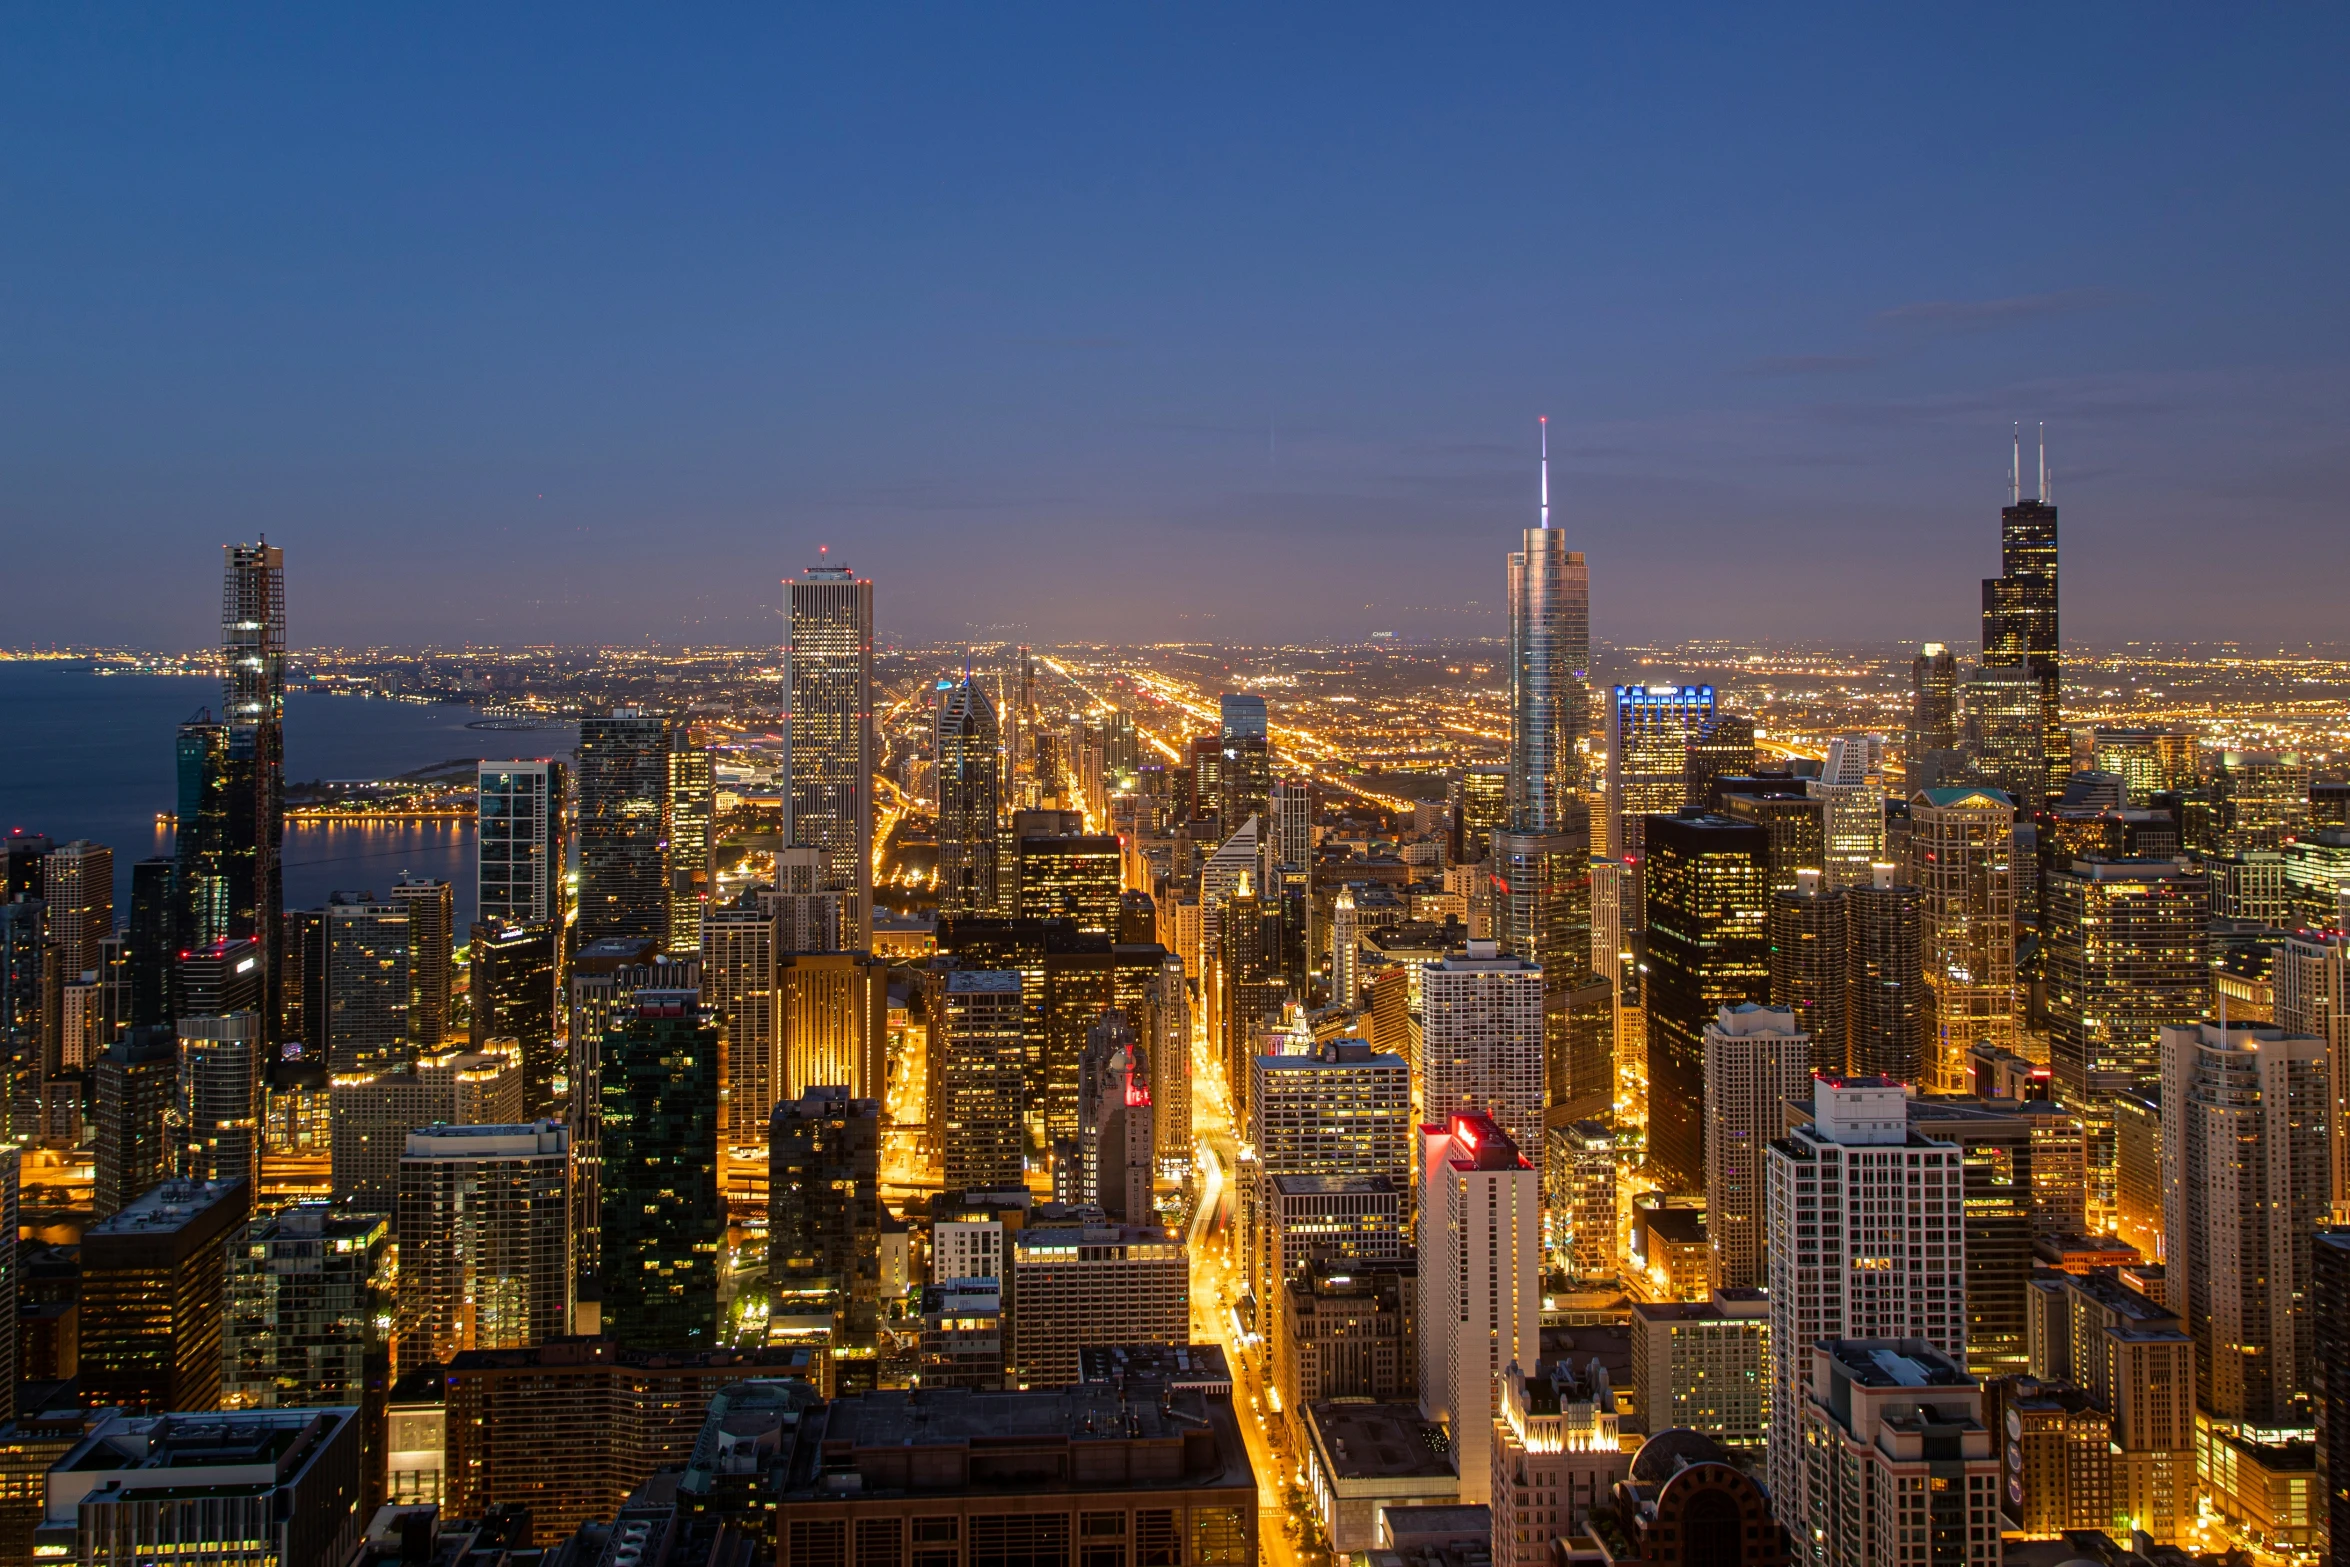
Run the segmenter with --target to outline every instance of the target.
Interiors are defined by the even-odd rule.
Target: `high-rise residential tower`
[[[1455,1115],[1475,1110],[1492,1118],[1522,1149],[1543,1146],[1545,971],[1521,958],[1500,953],[1492,942],[1470,942],[1466,951],[1420,967],[1423,1020],[1420,1121],[1441,1124]]]
[[[482,761],[477,770],[477,832],[478,918],[485,924],[560,922],[565,914],[567,889],[565,859],[568,825],[567,769],[565,763],[548,760]]]
[[[1913,660],[1910,714],[1906,737],[1906,763],[1914,770],[1918,759],[1930,752],[1957,750],[1959,742],[1957,657],[1943,644],[1929,641]]]
[[[700,945],[700,922],[711,896],[711,856],[714,821],[714,757],[706,746],[695,744],[689,731],[681,724],[670,757],[668,788],[668,917],[667,951],[694,952]]]
[[[997,853],[1003,810],[1001,734],[995,709],[977,678],[967,674],[943,696],[936,727],[936,767],[939,906],[941,917],[990,916],[999,908]]]
[[[2039,491],[2030,501],[2022,496],[2019,437],[2011,480],[2011,504],[2002,510],[2001,575],[1982,583],[1982,662],[1986,670],[2021,669],[2032,678],[2040,714],[2042,777],[2039,790],[2019,795],[2019,805],[2028,810],[2061,793],[2070,766],[2069,742],[2063,724],[2058,578],[2058,512],[2050,497],[2044,435],[2039,450]]]
[[[848,567],[826,563],[806,568],[800,579],[788,582],[785,842],[815,845],[824,855],[822,890],[853,895],[854,909],[844,924],[844,944],[859,950],[867,946],[871,919],[873,810],[872,781],[877,753],[872,694],[873,600],[871,580],[856,577]]]
[[[638,989],[616,1033],[607,1036],[600,1064],[600,1256],[604,1330],[610,1338],[635,1348],[702,1349],[715,1344],[719,1331],[719,1274],[727,1217],[719,1186],[719,1044],[717,1027],[701,1004],[699,992]]]
[[[262,1020],[265,1040],[277,1042],[282,890],[284,669],[286,638],[283,551],[262,539],[255,543],[226,545],[222,621],[227,749],[236,783],[228,812],[228,836],[240,885],[230,893],[227,937],[256,940],[262,956]]]
[[[608,716],[582,719],[577,757],[579,883],[576,940],[581,945],[613,936],[666,942],[668,917],[671,754],[679,739],[675,722],[621,707]]]
[[[453,889],[446,880],[403,877],[391,889],[390,902],[405,909],[408,914],[410,999],[407,1018],[408,1040],[415,1050],[437,1050],[449,1039],[453,977]]]
[[[1927,952],[1924,972],[1934,992],[1935,1040],[1922,1086],[1936,1092],[1963,1093],[1971,1087],[1971,1053],[1979,1043],[2006,1050],[2015,1043],[2018,1008],[2014,874],[2015,805],[2004,794],[1992,789],[1937,788],[1917,792],[1910,804],[1909,880],[1925,895]]]
[[[1712,1287],[1717,1290],[1759,1288],[1766,1282],[1767,1219],[1764,1182],[1766,1148],[1781,1133],[1784,1103],[1806,1096],[1811,1078],[1812,1044],[1791,1009],[1748,1004],[1723,1008],[1704,1031],[1706,1139],[1706,1234],[1712,1254]]]
[[[1420,1399],[1424,1414],[1448,1427],[1462,1503],[1482,1504],[1490,1498],[1493,1434],[1504,1372],[1535,1365],[1540,1345],[1539,1175],[1502,1128],[1482,1112],[1466,1112],[1421,1128],[1419,1321]]]
[[[574,1281],[570,1209],[570,1148],[567,1130],[555,1121],[505,1125],[434,1125],[406,1133],[398,1170],[396,1227],[400,1249],[400,1334],[403,1361],[444,1363],[462,1350],[527,1348],[571,1331]]]

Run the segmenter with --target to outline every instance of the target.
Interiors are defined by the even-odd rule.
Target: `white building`
[[[1494,1117],[1474,1110],[1457,1112],[1442,1126],[1423,1126],[1419,1290],[1420,1399],[1425,1415],[1447,1426],[1463,1503],[1489,1503],[1493,1431],[1503,1373],[1512,1365],[1537,1365],[1540,1333],[1540,1275],[1539,1174]]]
[[[1811,1035],[1798,1027],[1793,1009],[1745,1004],[1722,1008],[1704,1032],[1705,1194],[1713,1289],[1746,1289],[1763,1285],[1767,1245],[1764,1176],[1765,1149],[1780,1133],[1785,1102],[1807,1096]]]
[[[1500,953],[1496,943],[1471,941],[1464,953],[1421,965],[1423,1029],[1420,1120],[1441,1125],[1457,1114],[1473,1110],[1487,1112],[1519,1149],[1541,1150],[1544,1100],[1544,984],[1541,966]]]
[[[1917,1339],[1962,1365],[1966,1349],[1964,1205],[1960,1148],[1911,1130],[1904,1086],[1891,1078],[1815,1078],[1812,1121],[1770,1145],[1766,1179],[1772,1372],[1768,1485],[1783,1522],[1800,1541],[1805,1532],[1798,1472],[1800,1393],[1809,1374],[1808,1347],[1828,1338]]]

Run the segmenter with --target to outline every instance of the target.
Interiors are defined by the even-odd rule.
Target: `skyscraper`
[[[946,1190],[999,1190],[1019,1187],[1024,1181],[1023,1139],[1025,1070],[1021,975],[1010,970],[956,970],[945,975],[937,1089],[933,1097],[933,1128]]]
[[[605,1335],[634,1348],[705,1349],[715,1344],[719,1326],[718,1273],[727,1217],[719,1189],[718,1030],[701,1005],[698,992],[638,989],[615,1035],[607,1037],[600,1066],[602,1315]]]
[[[1978,1043],[2009,1049],[2015,1041],[2018,1011],[2014,877],[2015,805],[1996,790],[1941,788],[1917,792],[1910,807],[1909,879],[1925,896],[1927,952],[1924,971],[1934,992],[1936,1037],[1923,1085],[1936,1092],[1963,1093],[1971,1086],[1971,1053]]]
[[[337,1072],[373,1071],[414,1053],[409,1045],[408,1020],[412,996],[409,910],[401,904],[378,902],[371,893],[331,894],[326,911],[327,1019],[325,1042],[330,1069]]]
[[[854,953],[789,954],[778,956],[775,980],[781,1074],[775,1093],[784,1101],[823,1087],[840,1087],[857,1099],[879,1099],[884,1094],[888,1004],[888,963],[858,951]]]
[[[1985,666],[1972,675],[1967,683],[1964,750],[1976,773],[2029,809],[2038,807],[2039,791],[2047,787],[2048,756],[2041,683],[2023,666]],[[2065,754],[2059,752],[2058,765],[2064,765]]]
[[[113,857],[111,849],[82,839],[58,846],[44,857],[42,897],[47,906],[46,922],[49,938],[58,944],[62,972],[68,980],[100,968],[100,944],[113,930]]]
[[[1411,1073],[1401,1056],[1375,1053],[1363,1040],[1343,1039],[1324,1042],[1310,1055],[1252,1055],[1250,1117],[1246,1130],[1255,1157],[1242,1163],[1241,1222],[1244,1276],[1260,1307],[1279,1302],[1281,1276],[1273,1265],[1270,1229],[1273,1207],[1272,1181],[1283,1176],[1388,1178],[1408,1186],[1412,1153]]]
[[[1703,1033],[1724,1006],[1769,1000],[1768,834],[1761,826],[1695,811],[1645,817],[1647,968],[1644,990],[1649,1080],[1650,1165],[1671,1191],[1701,1191],[1705,1179]]]
[[[2322,1040],[2254,1025],[2191,1024],[2161,1028],[2165,1242],[2169,1289],[2195,1339],[2200,1408],[2216,1422],[2267,1428],[2301,1424],[2301,1401],[2314,1387],[2312,1235],[2329,1210],[2326,1050]]]
[[[2019,437],[2011,479],[2011,504],[2002,510],[2001,575],[1982,583],[1982,664],[1986,670],[2020,669],[2030,677],[2038,701],[2041,771],[2038,787],[2014,791],[2020,807],[2030,809],[2061,793],[2070,766],[2068,738],[2063,725],[2058,576],[2058,513],[2050,498],[2044,437],[2039,450],[2039,491],[2035,500],[2022,498]]]
[[[997,852],[1003,805],[1001,739],[996,713],[979,681],[969,673],[944,696],[937,723],[936,744],[938,871],[939,910],[943,918],[993,915],[999,907]]]
[[[410,996],[406,1027],[409,1044],[415,1050],[436,1050],[448,1041],[453,989],[453,890],[446,880],[412,879],[404,874],[391,890],[390,902],[407,910]]]
[[[877,756],[872,695],[873,596],[871,580],[855,577],[849,568],[826,563],[806,568],[800,580],[787,582],[789,641],[785,651],[787,671],[785,842],[815,845],[824,855],[822,890],[855,895],[849,947],[866,948],[870,931],[873,819],[872,780]]]
[[[1220,764],[1218,772],[1222,820],[1233,827],[1253,816],[1269,818],[1272,763],[1268,716],[1264,697],[1251,693],[1225,693],[1220,699]]]
[[[690,953],[699,949],[701,916],[711,896],[711,856],[714,821],[714,775],[712,754],[707,747],[695,744],[689,731],[680,724],[669,761],[668,923],[667,950]]]
[[[776,989],[777,923],[770,908],[763,908],[755,892],[732,903],[709,910],[702,918],[700,937],[702,995],[719,1028],[724,1060],[722,1091],[726,1139],[730,1147],[753,1147],[765,1138],[769,1116],[783,1095],[783,1065]]]
[[[1650,815],[1678,811],[1687,803],[1688,740],[1714,717],[1715,693],[1711,686],[1631,686],[1614,687],[1607,743],[1607,857],[1620,858],[1642,852],[1642,821]]]
[[[609,937],[630,937],[666,943],[668,917],[671,753],[677,741],[675,722],[621,707],[607,717],[582,719],[578,752],[579,905],[575,940],[582,944]]]
[[[881,1105],[833,1086],[814,1088],[774,1108],[769,1138],[769,1291],[775,1315],[829,1315],[831,1320],[822,1385],[833,1394],[870,1389],[874,1381],[881,1289],[880,1238],[883,1212],[878,1193],[881,1127]]]
[[[179,1076],[176,1111],[178,1175],[192,1182],[246,1181],[249,1189],[257,1185],[261,1136],[263,1047],[258,1013],[246,1011],[208,1018],[186,1017],[179,1022]]]
[[[225,715],[235,787],[227,822],[232,861],[240,884],[230,895],[227,937],[255,939],[262,953],[262,1037],[273,1045],[278,1039],[279,983],[282,894],[284,666],[286,643],[283,549],[258,542],[224,546],[223,643]]]
[[[281,1212],[254,1218],[227,1248],[222,1404],[225,1409],[360,1406],[368,1400],[372,1364],[386,1337],[377,1322],[393,1314],[386,1273],[391,1225],[386,1215],[333,1209],[324,1203],[302,1203]]]
[[[1463,1504],[1478,1505],[1490,1500],[1493,1433],[1503,1375],[1513,1364],[1522,1371],[1537,1362],[1540,1331],[1539,1175],[1504,1130],[1482,1112],[1471,1111],[1420,1128],[1421,1183],[1419,1301],[1420,1402],[1425,1416],[1446,1426]]]
[[[478,918],[486,924],[562,922],[566,909],[565,859],[569,808],[566,765],[557,761],[481,761],[477,775],[477,830]]]
[[[2333,1126],[2350,1126],[2350,934],[2329,930],[2301,930],[2278,944],[2271,973],[2275,1025],[2289,1035],[2316,1037],[2327,1044]],[[2334,1223],[2350,1221],[2350,1136],[2336,1136],[2332,1141]]]
[[[2048,886],[2047,979],[2051,1063],[2058,1092],[2067,1102],[2087,1106],[2122,1089],[2151,1087],[2162,1073],[2159,1047],[2162,1028],[2192,1026],[2204,1016],[2210,991],[2208,877],[2171,859],[2076,860],[2050,877]]]
[[[1930,751],[1955,751],[1959,744],[1956,656],[1942,643],[1926,642],[1913,660],[1910,712],[1906,738],[1906,758],[1911,769]]]
[[[137,1026],[101,1054],[93,1074],[97,1138],[94,1197],[95,1214],[102,1219],[122,1209],[171,1172],[172,1156],[168,1122],[176,1095],[177,1040],[171,1026]]]
[[[496,1041],[509,1041],[518,1055],[525,1097],[521,1113],[530,1119],[554,1114],[556,1081],[566,1067],[556,1047],[558,929],[552,922],[474,924],[470,941],[471,1041],[476,1049],[488,1049]]]
[[[252,1194],[250,1184],[206,1185],[168,1181],[151,1188],[84,1232],[81,1251],[80,1340],[82,1390],[96,1408],[108,1405],[148,1413],[218,1409],[221,1395],[226,1242],[247,1220]]]
[[[1552,833],[1570,829],[1567,811],[1578,792],[1576,741],[1585,732],[1590,657],[1588,571],[1582,553],[1566,550],[1563,531],[1551,527],[1547,464],[1547,418],[1541,422],[1542,445],[1538,525],[1524,531],[1522,548],[1509,557],[1511,723],[1510,810],[1512,826],[1525,833]]]
[[[574,1282],[569,1206],[570,1151],[567,1131],[555,1121],[508,1125],[435,1125],[407,1133],[399,1164],[396,1227],[400,1250],[400,1336],[404,1363],[441,1362],[464,1350],[526,1348],[570,1332]]]
[[[1878,866],[1872,884],[1845,889],[1846,1022],[1848,1071],[1856,1076],[1885,1076],[1906,1084],[1924,1083],[1930,1064],[1934,1017],[1933,996],[1925,974],[1926,898],[1917,887],[1894,883],[1892,866]]]
[[[1812,1070],[1838,1076],[1847,1071],[1847,921],[1845,895],[1841,889],[1822,889],[1819,875],[1799,876],[1796,889],[1774,893],[1769,916],[1771,1004],[1792,1011],[1798,1029],[1810,1037]]]
[[[1746,1004],[1722,1009],[1704,1032],[1706,1233],[1712,1254],[1712,1289],[1756,1289],[1766,1282],[1767,1219],[1764,1183],[1765,1150],[1780,1133],[1785,1102],[1804,1097],[1811,1079],[1812,1044],[1790,1009]]]
[[[1921,1339],[1962,1365],[1966,1351],[1964,1194],[1959,1147],[1924,1136],[1909,1124],[1904,1085],[1884,1078],[1814,1079],[1812,1120],[1769,1145],[1767,1172],[1768,1254],[1772,1360],[1769,1488],[1791,1533],[1806,1538],[1807,1515],[1800,1485],[1802,1391],[1812,1346],[1823,1340],[1857,1337]],[[1811,1519],[1832,1534],[1838,1525]]]
[[[1521,1148],[1541,1149],[1543,1132],[1545,972],[1520,958],[1501,954],[1493,943],[1472,941],[1465,952],[1422,965],[1420,983],[1424,1022],[1421,1061],[1422,1100],[1417,1115],[1425,1123],[1446,1123],[1455,1115],[1476,1111],[1490,1117]]]

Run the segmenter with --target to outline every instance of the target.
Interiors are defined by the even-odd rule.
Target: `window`
[[[855,1552],[854,1567],[903,1567],[903,1522],[895,1517],[858,1518],[855,1522]]]
[[[792,1567],[847,1567],[846,1521],[838,1519],[793,1520],[788,1527],[787,1558]]]
[[[1181,1538],[1173,1510],[1142,1510],[1134,1514],[1135,1567],[1183,1567]]]
[[[1064,1513],[972,1515],[971,1520],[969,1567],[1069,1567],[1070,1545],[1070,1516]]]

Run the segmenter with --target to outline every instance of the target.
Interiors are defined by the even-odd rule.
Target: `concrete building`
[[[156,1413],[215,1409],[221,1400],[226,1240],[242,1226],[250,1208],[251,1186],[243,1181],[214,1186],[165,1181],[84,1232],[79,1317],[80,1381],[90,1408],[110,1405],[131,1412]]]
[[[1651,1436],[1632,1459],[1626,1479],[1618,1483],[1608,1499],[1586,1512],[1592,1542],[1608,1567],[1788,1567],[1792,1557],[1788,1530],[1773,1516],[1771,1498],[1720,1443],[1697,1431],[1672,1430]]]
[[[510,1125],[524,1119],[525,1087],[517,1055],[507,1048],[476,1051],[448,1049],[393,1068],[366,1074],[338,1074],[328,1087],[333,1197],[362,1211],[392,1213],[396,1203],[399,1164],[411,1130],[439,1125]]]
[[[1910,799],[1909,880],[1924,895],[1926,948],[1923,971],[1934,996],[1935,1035],[1923,1085],[1939,1092],[1964,1093],[1971,1085],[1971,1050],[1980,1042],[2007,1049],[2017,1036],[2015,801],[1995,789],[1940,788],[1920,791]]]
[[[1020,973],[1009,970],[959,970],[946,974],[933,1125],[944,1184],[948,1190],[1015,1188],[1024,1183],[1025,1025]]]
[[[2079,1389],[2081,1400],[2061,1399],[2037,1416],[2045,1447],[2062,1443],[2069,1454],[2061,1483],[2050,1468],[2026,1477],[2027,1505],[2044,1516],[2068,1518],[2060,1527],[2110,1528],[2123,1517],[2161,1543],[2179,1542],[2196,1522],[2197,1446],[2195,1345],[2177,1315],[2105,1271],[2077,1275],[2041,1270],[2032,1275],[2029,1287],[2029,1375],[2044,1385]],[[2084,1420],[2095,1427],[2075,1441]]]
[[[1489,1502],[1492,1436],[1502,1375],[1511,1364],[1532,1365],[1538,1359],[1540,1306],[1539,1183],[1537,1173],[1494,1119],[1479,1111],[1456,1113],[1447,1124],[1421,1127],[1420,1302],[1420,1404],[1426,1416],[1450,1432],[1461,1501]]]
[[[1252,1055],[1248,1140],[1255,1156],[1239,1164],[1240,1256],[1253,1299],[1269,1307],[1278,1301],[1284,1270],[1275,1257],[1270,1230],[1274,1182],[1284,1176],[1323,1176],[1341,1179],[1386,1180],[1408,1194],[1412,1141],[1412,1075],[1403,1057],[1375,1052],[1360,1039],[1324,1041],[1308,1055]],[[1408,1235],[1411,1215],[1401,1214]]]
[[[1810,1546],[1810,1559],[1834,1567],[1994,1567],[2001,1559],[2001,1462],[1985,1414],[1982,1388],[1936,1346],[1920,1339],[1832,1339],[1806,1344],[1807,1370],[1800,1413],[1800,1512],[1781,1501],[1782,1522],[1791,1511],[1800,1519],[1789,1531]]]
[[[1764,1282],[1768,1235],[1764,1181],[1766,1149],[1781,1134],[1785,1102],[1808,1097],[1813,1043],[1790,1008],[1746,1004],[1722,1008],[1704,1033],[1705,1207],[1713,1290],[1757,1288]]]
[[[1707,1302],[1636,1302],[1631,1305],[1632,1385],[1642,1427],[1652,1435],[1674,1430],[1697,1431],[1732,1449],[1760,1452],[1769,1432],[1770,1386],[1770,1301],[1760,1289],[1716,1290]]]
[[[1515,1363],[1505,1370],[1491,1448],[1492,1559],[1496,1567],[1544,1567],[1554,1559],[1554,1541],[1583,1533],[1578,1525],[1585,1511],[1604,1500],[1627,1474],[1631,1455],[1619,1440],[1613,1392],[1606,1370],[1595,1358],[1579,1366],[1563,1361],[1539,1363],[1531,1374]]]
[[[1377,1527],[1381,1512],[1406,1506],[1453,1503],[1460,1493],[1460,1481],[1443,1450],[1443,1432],[1413,1404],[1400,1402],[1333,1401],[1309,1405],[1302,1415],[1305,1434],[1302,1455],[1307,1487],[1334,1552],[1366,1551],[1378,1544]]]
[[[1078,1351],[1082,1346],[1112,1344],[1183,1344],[1189,1339],[1189,1257],[1182,1242],[1170,1231],[1154,1226],[1042,1223],[1024,1226],[1010,1238],[1013,1333],[1010,1374],[1025,1388],[1065,1386],[1078,1380]]]
[[[1416,1318],[1418,1294],[1416,1261],[1408,1256],[1385,1261],[1326,1258],[1309,1261],[1285,1277],[1282,1295],[1284,1330],[1273,1338],[1273,1378],[1292,1437],[1303,1444],[1305,1411],[1314,1403],[1339,1399],[1367,1399],[1382,1403],[1416,1398],[1418,1366]]]
[[[305,1203],[249,1221],[240,1236],[226,1247],[221,1406],[226,1409],[360,1406],[368,1400],[370,1364],[390,1340],[379,1321],[391,1315],[388,1216],[332,1209],[324,1203]]]
[[[1420,985],[1423,1034],[1418,1115],[1423,1124],[1447,1123],[1454,1115],[1477,1110],[1489,1116],[1518,1148],[1540,1150],[1544,1107],[1544,969],[1520,958],[1502,955],[1495,944],[1471,942],[1465,952],[1422,965]]]
[[[1964,1190],[1959,1146],[1927,1137],[1909,1124],[1904,1085],[1880,1077],[1814,1080],[1813,1118],[1770,1146],[1768,1176],[1772,1378],[1769,1490],[1776,1499],[1799,1496],[1802,1390],[1813,1374],[1808,1348],[1822,1341],[1856,1337],[1919,1340],[1960,1364],[1966,1352]]]

